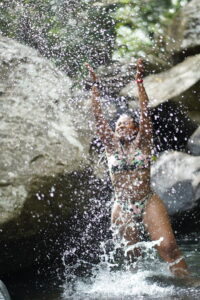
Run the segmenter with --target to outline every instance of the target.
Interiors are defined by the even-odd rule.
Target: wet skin
[[[181,253],[177,245],[171,226],[167,211],[161,199],[154,193],[149,199],[143,215],[143,222],[152,240],[158,240],[162,237],[163,241],[160,245],[156,247],[161,257],[170,264],[181,257]],[[116,193],[123,195],[120,199],[123,201],[129,201],[132,203],[139,201],[151,192],[150,179],[150,164],[148,167],[140,170],[128,171],[122,171],[112,175],[111,177]],[[135,148],[139,146],[143,153],[149,154],[151,149],[144,144],[143,148],[139,141],[139,134],[138,129],[130,117],[123,117],[116,122],[116,128],[113,142],[114,148],[109,149],[108,156],[113,154],[117,147],[119,147],[119,142],[123,141],[125,153],[134,153]],[[140,241],[140,233],[133,225],[132,213],[124,212],[119,204],[115,203],[112,210],[111,223],[118,225],[120,235],[124,237],[127,241],[127,245],[133,245]],[[188,274],[187,267],[184,258],[176,264],[170,267],[170,270],[176,275],[180,277],[184,276]],[[140,256],[140,249],[135,248],[134,252],[134,256]],[[132,256],[132,253],[128,254]]]
[[[129,171],[121,171],[110,175],[116,193],[120,201],[125,201],[129,203],[133,203],[140,200],[147,195],[151,195],[147,202],[143,216],[143,223],[152,241],[158,240],[162,237],[163,241],[156,247],[160,255],[165,261],[169,263],[169,267],[172,273],[180,277],[189,275],[186,263],[177,245],[173,232],[167,210],[162,200],[155,193],[151,194],[150,177],[150,164],[143,168]],[[134,157],[135,149],[140,149],[143,155],[150,156],[152,147],[152,125],[151,118],[148,112],[148,104],[149,100],[142,82],[142,77],[144,69],[142,59],[137,60],[137,70],[135,78],[138,88],[140,111],[140,119],[139,128],[129,115],[119,117],[117,122],[115,132],[113,132],[103,115],[99,98],[100,94],[95,84],[92,86],[92,103],[93,111],[96,122],[97,132],[101,140],[105,147],[108,158],[116,152],[122,151],[120,144],[122,141],[124,155],[132,154]],[[136,243],[140,240],[140,234],[136,228],[133,213],[129,212],[123,210],[120,204],[116,200],[112,210],[111,223],[119,226],[119,231],[127,241],[127,245],[132,245]],[[91,67],[87,65],[91,75],[95,83],[97,79],[96,75]],[[135,255],[140,254],[136,250]]]
[[[133,203],[140,200],[146,196],[151,191],[150,184],[150,163],[147,168],[133,170],[127,171],[123,170],[115,173],[111,175],[111,179],[116,193],[123,195],[124,201],[128,200]],[[107,155],[108,157],[117,151],[118,152],[126,155],[134,153],[135,149],[138,148],[145,154],[149,154],[146,148],[142,148],[138,139],[139,137],[139,130],[138,125],[134,122],[132,118],[126,115],[122,115],[116,123],[115,133],[112,141],[113,147],[107,148]],[[123,142],[123,146],[121,146],[121,142]]]

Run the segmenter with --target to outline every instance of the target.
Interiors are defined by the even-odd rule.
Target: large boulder
[[[10,39],[0,36],[0,72],[1,76],[0,91],[0,98],[1,106],[0,113],[1,123],[0,132],[1,138],[0,155],[0,205],[1,209],[0,220],[0,229],[1,233],[0,240],[0,268],[2,273],[10,269],[15,270],[20,267],[26,267],[32,264],[36,256],[35,249],[41,254],[41,249],[46,243],[38,245],[38,240],[42,240],[41,233],[51,236],[52,242],[57,234],[57,228],[78,211],[84,211],[84,207],[95,192],[95,188],[92,184],[90,163],[89,158],[90,140],[93,135],[93,129],[87,92],[84,96],[84,101],[80,98],[72,98],[71,88],[72,82],[50,62],[38,55],[37,51],[22,45]],[[21,251],[17,251],[20,245]]]
[[[195,227],[196,225],[196,231],[199,227],[199,216],[200,194],[200,156],[192,156],[185,153],[174,151],[168,151],[170,152],[163,153],[152,167],[152,187],[156,192],[164,201],[168,209],[170,216],[174,217],[175,220],[179,220],[179,217],[187,219],[192,217],[192,221],[190,221],[190,226],[182,228],[182,232],[189,230],[192,226]],[[183,223],[183,220],[180,221]]]
[[[80,161],[82,160],[86,162],[86,155],[88,148],[89,141],[85,134],[85,143],[75,127],[73,119],[74,116],[70,104],[70,92],[71,82],[69,78],[65,76],[50,63],[39,56],[37,52],[31,49],[6,38],[1,38],[0,47],[1,83],[1,137],[2,137],[0,162],[1,168],[0,175],[1,197],[2,212],[0,220],[0,225],[19,215],[22,208],[27,198],[32,180],[38,177],[53,176],[64,171],[69,173],[75,170],[81,168]]]

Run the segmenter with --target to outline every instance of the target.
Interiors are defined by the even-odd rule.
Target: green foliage
[[[8,36],[13,37],[14,30],[15,16],[13,13],[12,9],[12,5],[11,4],[9,8],[9,2],[4,0],[0,0],[0,12],[1,10],[0,17],[0,32],[1,32]]]
[[[119,0],[118,7],[113,15],[116,21],[116,49],[113,56],[115,59],[128,58],[132,56],[138,57],[139,56],[151,53],[159,55],[160,50],[158,45],[160,40],[162,44],[163,38],[164,30],[178,10],[190,0]]]

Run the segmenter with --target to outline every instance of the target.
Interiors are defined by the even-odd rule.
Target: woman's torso
[[[108,165],[113,186],[117,197],[122,201],[130,200],[133,203],[140,200],[146,196],[151,190],[150,185],[150,155],[144,153],[144,151],[139,145],[135,143],[131,143],[129,147],[125,149],[122,144],[119,142],[114,144],[116,145],[112,151],[107,152]]]

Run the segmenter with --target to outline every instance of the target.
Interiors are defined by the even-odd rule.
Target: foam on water
[[[112,228],[113,232],[112,238],[103,241],[100,245],[100,252],[96,253],[99,262],[94,264],[90,261],[81,260],[77,254],[75,263],[71,258],[76,254],[76,248],[71,247],[64,253],[63,262],[65,265],[65,280],[63,286],[62,300],[80,300],[84,299],[91,300],[133,300],[138,299],[153,300],[157,299],[162,300],[199,300],[200,296],[200,277],[199,268],[195,269],[199,260],[199,252],[192,252],[190,244],[186,244],[183,249],[184,256],[189,260],[188,263],[192,268],[190,278],[178,278],[172,275],[169,269],[169,264],[161,260],[158,256],[155,246],[162,244],[163,237],[156,241],[143,240],[131,246],[119,233],[119,228]],[[141,250],[139,257],[131,255],[137,247]]]
[[[66,281],[64,285],[63,299],[75,299],[73,300],[82,299],[134,299],[137,295],[137,299],[148,299],[165,298],[169,299],[174,293],[174,286],[169,284],[164,286],[161,285],[157,282],[147,280],[155,275],[157,276],[162,275],[170,276],[168,268],[165,263],[161,263],[159,259],[152,254],[155,243],[159,244],[161,240],[154,242],[140,242],[138,246],[142,247],[144,249],[146,244],[146,257],[139,258],[138,260],[131,263],[130,261],[126,260],[122,263],[114,261],[117,248],[115,244],[115,249],[106,254],[106,247],[104,242],[102,246],[104,251],[101,257],[101,261],[98,265],[93,267],[92,274],[91,276],[80,277],[73,275],[73,270],[68,266],[66,266]],[[125,254],[123,258],[127,258]]]
[[[90,282],[82,279],[77,279],[75,288],[72,292],[70,285],[66,283],[65,288],[63,295],[63,299],[121,299],[124,297],[132,299],[135,296],[140,296],[141,298],[145,297],[149,297],[160,298],[173,295],[174,291],[173,286],[163,287],[156,283],[149,283],[147,278],[151,277],[154,273],[151,271],[138,270],[135,274],[130,271],[123,271],[111,272],[102,269],[92,278]]]

